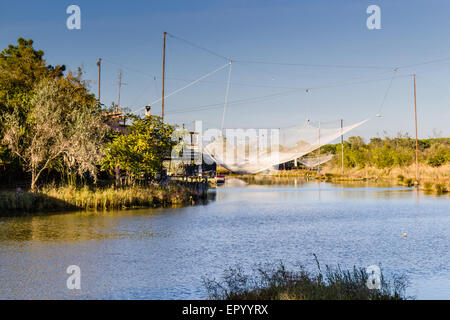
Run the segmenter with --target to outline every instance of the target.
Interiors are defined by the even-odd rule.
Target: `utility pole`
[[[343,136],[343,119],[341,119],[341,153],[342,175],[344,172],[344,146],[343,141],[344,143]]]
[[[320,143],[320,135],[321,125],[319,120],[318,127],[318,135],[319,133],[318,140],[319,144],[318,153],[318,159],[319,163],[317,168],[317,172],[320,173],[320,150],[321,152],[320,148],[321,144]]]
[[[416,88],[415,73],[413,74],[414,84],[414,101],[415,119],[415,126],[416,144],[416,179],[415,183],[417,187],[419,182],[419,177],[418,158],[418,136],[417,119],[417,115],[416,96]]]
[[[122,80],[122,69],[120,69],[119,72],[119,78],[118,95],[118,102],[115,112],[118,113],[120,109],[120,103],[121,91],[121,87],[122,85],[126,85],[126,83],[123,83]]]
[[[100,57],[97,63],[98,69],[98,102],[100,105],[101,101],[101,63],[102,59]]]
[[[166,36],[167,32],[164,32],[163,35],[164,35],[163,48],[163,63],[162,80],[162,121],[164,121],[164,91],[165,73],[165,54],[166,40]]]

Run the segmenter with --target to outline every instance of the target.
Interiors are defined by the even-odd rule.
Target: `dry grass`
[[[380,169],[373,167],[347,169],[346,168],[343,175],[339,168],[333,167],[327,167],[323,170],[328,174],[332,174],[333,180],[346,181],[359,181],[363,180],[368,181],[387,181],[396,184],[408,186],[413,186],[416,179],[416,169],[415,165],[404,167],[396,167]],[[424,190],[439,193],[447,193],[450,189],[450,164],[444,165],[440,167],[433,167],[421,164],[419,167],[419,176],[418,183]]]
[[[98,210],[103,211],[110,210],[145,207],[162,207],[186,204],[192,204],[199,195],[193,190],[180,184],[173,183],[166,186],[136,187],[120,188],[116,189],[112,187],[103,189],[99,188],[95,189],[91,189],[87,187],[79,188],[69,186],[65,187],[44,187],[38,193],[5,191],[0,193],[0,209],[3,212],[14,212],[18,213],[71,210]]]
[[[321,271],[319,263],[317,273],[307,271],[301,266],[299,270],[289,271],[281,264],[274,265],[257,266],[255,272],[250,274],[246,273],[239,267],[229,269],[225,271],[223,279],[219,281],[204,279],[204,284],[208,292],[210,299],[219,300],[335,300],[398,300],[407,299],[405,292],[408,280],[403,276],[394,276],[388,281],[382,274],[380,279],[381,285],[379,289],[369,289],[367,282],[369,276],[364,268],[354,268],[350,270],[343,270],[339,267],[335,268],[327,266]]]
[[[326,165],[321,169],[322,173],[318,175],[317,171],[296,169],[288,170],[276,170],[269,173],[269,177],[296,177],[308,179],[317,179],[329,181],[361,181],[386,182],[395,185],[410,186],[414,186],[416,178],[416,169],[415,165],[403,167],[395,167],[379,169],[375,167],[355,168],[346,168],[343,175],[341,169],[332,165]],[[423,164],[419,164],[419,185],[424,191],[441,194],[450,192],[450,163],[439,167],[433,167]],[[264,176],[267,174],[259,174],[255,176]]]

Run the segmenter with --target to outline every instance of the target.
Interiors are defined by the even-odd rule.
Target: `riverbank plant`
[[[246,273],[239,267],[227,269],[221,281],[203,279],[210,299],[219,300],[401,300],[406,299],[405,292],[407,282],[405,277],[394,277],[389,281],[381,274],[381,289],[369,289],[367,282],[369,276],[364,268],[355,267],[351,270],[344,270],[339,267],[335,268],[326,265],[323,271],[318,263],[318,272],[309,272],[303,266],[296,270],[287,270],[283,263],[273,265],[257,266],[253,273]]]
[[[171,183],[167,185],[154,185],[147,187],[142,187],[136,186],[132,187],[116,188],[112,187],[106,188],[92,188],[86,187],[78,188],[70,186],[62,187],[47,186],[34,193],[29,192],[3,191],[0,192],[0,211],[5,214],[15,213],[20,214],[39,212],[74,210],[90,210],[99,211],[116,210],[145,207],[164,207],[195,203],[199,196],[197,192],[187,186],[177,183]]]

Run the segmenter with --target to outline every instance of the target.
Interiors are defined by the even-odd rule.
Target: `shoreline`
[[[35,215],[59,212],[72,212],[81,211],[102,212],[114,210],[120,210],[144,208],[160,208],[189,205],[193,205],[206,198],[206,194],[201,193],[185,184],[179,183],[171,183],[165,186],[159,185],[155,185],[147,187],[141,187],[135,186],[131,187],[115,188],[111,187],[105,188],[90,188],[86,187],[78,188],[69,186],[61,187],[45,187],[35,193],[24,191],[0,191],[0,216],[20,216]]]
[[[257,174],[245,176],[230,173],[229,177],[250,177],[254,178],[258,177],[277,178],[303,178],[307,180],[317,180],[329,182],[373,182],[378,183],[382,182],[389,183],[396,186],[402,186],[411,187],[415,186],[415,166],[401,167],[396,167],[381,169],[373,167],[368,167],[360,169],[345,169],[343,174],[340,168],[325,166],[320,174],[317,171],[297,169],[275,171],[268,174]],[[418,183],[419,189],[426,192],[438,194],[445,194],[450,192],[450,165],[445,165],[438,168],[434,168],[429,166],[419,165],[419,179]]]

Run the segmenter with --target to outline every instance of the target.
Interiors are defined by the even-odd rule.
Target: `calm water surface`
[[[0,218],[0,299],[66,299],[194,299],[207,297],[201,277],[221,277],[225,268],[239,264],[248,269],[256,263],[283,261],[289,266],[301,264],[314,268],[313,253],[317,255],[322,264],[340,265],[346,267],[381,264],[386,274],[406,274],[411,282],[407,294],[423,299],[450,299],[450,197],[427,195],[405,188],[334,185],[314,182],[306,183],[293,179],[278,181],[276,185],[262,181],[249,183],[232,178],[224,186],[210,192],[211,199],[207,205],[183,208],[123,211],[103,214],[75,213],[23,218]],[[66,267],[77,264],[81,269],[81,290],[68,290],[66,286]],[[407,238],[401,236],[406,232]]]

